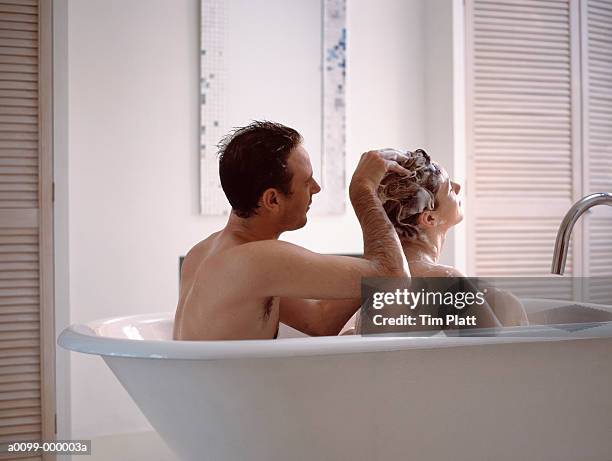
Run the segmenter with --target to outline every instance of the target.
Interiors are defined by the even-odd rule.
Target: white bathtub
[[[281,327],[281,340],[264,340],[199,342],[171,340],[173,312],[101,320],[64,329],[57,343],[74,351],[101,355],[157,431],[181,460],[261,461],[378,460],[527,460],[610,461],[612,457],[612,322],[571,333],[547,326],[507,329],[501,337],[364,337],[282,338],[292,331]],[[534,337],[533,329],[538,328],[542,337]],[[531,310],[543,308],[532,304]]]

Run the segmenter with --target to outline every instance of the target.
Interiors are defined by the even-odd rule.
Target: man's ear
[[[262,208],[269,210],[273,210],[279,207],[279,192],[273,188],[269,188],[264,191],[260,200]]]
[[[434,212],[430,211],[423,211],[419,216],[417,221],[419,225],[420,226],[424,227],[428,227],[435,226],[437,223],[437,217],[436,217]]]

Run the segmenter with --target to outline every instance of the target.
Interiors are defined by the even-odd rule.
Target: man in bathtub
[[[219,170],[222,187],[232,207],[232,211],[225,227],[197,244],[187,253],[182,266],[179,299],[172,338],[182,340],[255,339],[276,338],[280,321],[309,335],[336,335],[358,309],[362,277],[410,277],[398,235],[383,208],[377,192],[381,180],[390,170],[401,176],[410,173],[398,164],[401,154],[392,150],[369,151],[362,155],[350,183],[349,195],[363,232],[364,244],[364,259],[318,254],[278,239],[282,233],[303,227],[307,221],[307,214],[313,195],[321,190],[314,178],[308,154],[302,145],[302,136],[293,129],[273,122],[256,122],[230,133],[220,144]]]

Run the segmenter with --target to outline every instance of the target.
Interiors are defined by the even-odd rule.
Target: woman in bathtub
[[[405,159],[397,162],[412,173],[408,178],[391,172],[382,180],[378,190],[378,194],[384,208],[400,239],[412,277],[466,277],[460,271],[453,267],[440,264],[439,260],[445,241],[447,232],[464,218],[459,197],[460,185],[451,180],[445,169],[433,162],[424,150],[418,149],[413,152],[407,151]],[[515,326],[528,324],[527,316],[521,303],[515,296],[506,291],[488,287],[485,299],[489,307],[483,306],[481,324],[485,326]],[[354,324],[354,318],[346,324],[349,328]]]

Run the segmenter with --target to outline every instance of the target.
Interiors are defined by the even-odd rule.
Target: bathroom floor
[[[100,437],[92,440],[92,453],[90,457],[87,457],[87,461],[107,461],[111,460],[132,461],[154,460],[157,461],[178,461],[156,432],[152,431],[151,432],[131,433]]]

